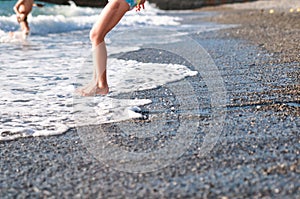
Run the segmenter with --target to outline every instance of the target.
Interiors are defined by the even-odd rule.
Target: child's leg
[[[29,24],[28,26],[27,16],[23,14],[22,14],[20,18],[20,21],[19,21],[21,28],[22,32],[26,35],[28,35],[30,31]]]
[[[101,43],[93,49],[93,55],[92,53],[93,59],[93,65],[94,69],[93,73],[93,78],[91,82],[86,86],[82,88],[81,88],[77,91],[83,96],[92,96],[96,94],[100,94],[104,95],[108,93],[109,89],[106,78],[106,71],[107,55],[105,42],[104,41]]]
[[[92,82],[87,86],[80,90],[81,95],[86,96],[91,96],[96,94],[100,94],[104,95],[109,92],[106,76],[106,66],[107,56],[106,49],[104,41],[104,38],[109,31],[114,28],[124,15],[130,8],[128,4],[125,0],[111,0],[105,7],[101,13],[99,19],[95,24],[92,29],[90,33],[90,38],[92,43],[93,51],[94,73]]]
[[[22,32],[27,35],[29,34],[30,29],[27,21],[27,17],[28,13],[26,11],[26,7],[24,5],[20,5],[18,9],[19,13],[21,13],[21,14],[17,16],[17,19],[21,27]]]
[[[90,33],[90,38],[92,42],[93,47],[95,47],[103,41],[104,41],[104,38],[109,31],[118,24],[118,23],[125,14],[129,9],[130,8],[128,4],[125,0],[111,0],[104,8],[100,15],[99,19],[94,25]]]

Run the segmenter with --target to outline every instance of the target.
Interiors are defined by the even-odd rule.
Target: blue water
[[[34,8],[28,19],[32,34],[27,39],[19,38],[9,38],[8,31],[19,31],[19,26],[12,8],[16,1],[0,1],[0,85],[1,89],[0,102],[0,140],[10,140],[22,137],[60,134],[77,125],[73,115],[79,111],[74,111],[74,85],[79,84],[78,79],[88,81],[91,76],[92,69],[91,62],[91,45],[89,39],[89,31],[101,12],[99,8],[78,7],[74,4],[67,6],[47,4],[41,8]],[[137,101],[121,101],[115,98],[113,94],[121,91],[132,92],[137,90],[154,88],[170,81],[175,81],[197,74],[197,71],[192,71],[185,66],[148,63],[143,63],[130,60],[126,61],[113,58],[108,59],[108,75],[112,96],[96,99],[99,108],[103,103],[107,105],[97,117],[97,121],[107,122],[111,116],[111,110],[117,109],[119,115],[121,106],[124,110],[128,106],[140,105],[151,103],[148,99]],[[141,12],[130,11],[126,15],[112,32],[108,34],[106,40],[108,51],[108,55],[136,50],[142,47],[134,42],[141,37],[145,43],[165,42],[172,43],[172,35],[155,34],[155,31],[141,32],[137,35],[125,34],[133,30],[154,30],[164,28],[174,31],[174,36],[187,33],[214,30],[222,27],[211,24],[181,24],[182,16],[188,16],[188,12],[178,13],[162,11],[146,3],[146,9]],[[119,119],[114,116],[114,121],[127,119],[137,116],[127,115]],[[136,71],[140,71],[139,78],[135,78]],[[85,125],[89,121],[81,121],[80,125]],[[127,77],[132,77],[129,85]],[[196,13],[189,12],[192,17]],[[156,73],[151,74],[154,68]],[[89,118],[86,114],[83,118]],[[87,76],[82,77],[83,73]]]

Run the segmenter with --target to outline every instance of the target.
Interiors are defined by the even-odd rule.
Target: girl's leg
[[[116,26],[121,19],[124,15],[130,8],[128,3],[124,0],[111,0],[105,7],[102,11],[100,15],[99,19],[94,25],[90,33],[90,38],[92,43],[93,51],[94,73],[92,82],[87,86],[80,90],[81,95],[86,96],[91,96],[96,94],[100,94],[104,95],[109,92],[109,88],[107,83],[106,74],[106,63],[107,59],[106,46],[104,42],[104,38],[109,31]]]
[[[104,41],[104,38],[109,31],[117,25],[117,24],[129,9],[130,8],[128,3],[124,0],[111,0],[105,7],[101,13],[99,19],[94,25],[90,33],[90,38],[92,42],[93,47],[95,47],[103,41]]]

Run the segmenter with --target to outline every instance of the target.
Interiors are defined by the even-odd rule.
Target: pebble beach
[[[213,61],[219,79],[209,78],[219,87],[220,78],[227,95],[215,115],[212,94],[221,88],[210,89],[210,83],[205,81],[206,73],[172,52],[143,47],[125,52],[112,54],[111,57],[126,60],[133,60],[145,63],[184,65],[197,72],[185,77],[185,84],[180,80],[149,89],[116,95],[121,99],[149,99],[152,103],[137,107],[134,111],[140,113],[145,117],[109,124],[90,125],[77,128],[71,128],[63,134],[51,136],[32,136],[0,142],[0,198],[223,198],[298,198],[300,194],[300,100],[299,19],[300,15],[298,1],[272,1],[259,1],[242,4],[231,4],[186,11],[172,11],[163,14],[171,17],[180,16],[183,29],[203,24],[212,29],[205,31],[194,29],[185,33],[186,41],[200,45]],[[176,136],[181,136],[179,129],[187,134],[193,129],[192,139],[187,143],[183,152],[178,155],[172,151],[177,156],[158,156],[157,165],[166,158],[173,158],[161,167],[148,171],[133,172],[112,165],[109,159],[102,161],[93,152],[87,141],[93,142],[94,137],[84,138],[86,132],[99,132],[106,135],[108,141],[126,151],[134,153],[158,151],[167,146],[169,142],[179,140]],[[223,127],[217,130],[218,136],[206,140],[209,130],[219,125],[213,118],[219,118]],[[149,129],[147,136],[129,134],[133,128]],[[203,145],[210,141],[212,147],[204,153]],[[184,44],[175,46],[174,49],[184,48]],[[157,135],[150,134],[155,130],[159,131]],[[149,135],[155,138],[149,140]]]

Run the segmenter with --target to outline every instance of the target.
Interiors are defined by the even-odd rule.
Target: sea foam
[[[31,29],[31,34],[36,35],[44,35],[52,33],[59,33],[90,29],[97,20],[102,9],[96,8],[86,8],[78,7],[74,4],[71,4],[71,6],[59,5],[49,5],[42,8],[35,8],[32,13],[28,17],[28,21],[30,25]],[[130,26],[135,27],[140,26],[155,25],[159,26],[178,25],[180,20],[180,17],[162,16],[158,15],[161,11],[153,7],[147,3],[146,8],[140,12],[136,12],[133,10],[126,13],[126,17],[123,18],[118,26]],[[0,30],[6,32],[19,30],[19,25],[17,22],[15,14],[12,11],[9,16],[0,16]]]

